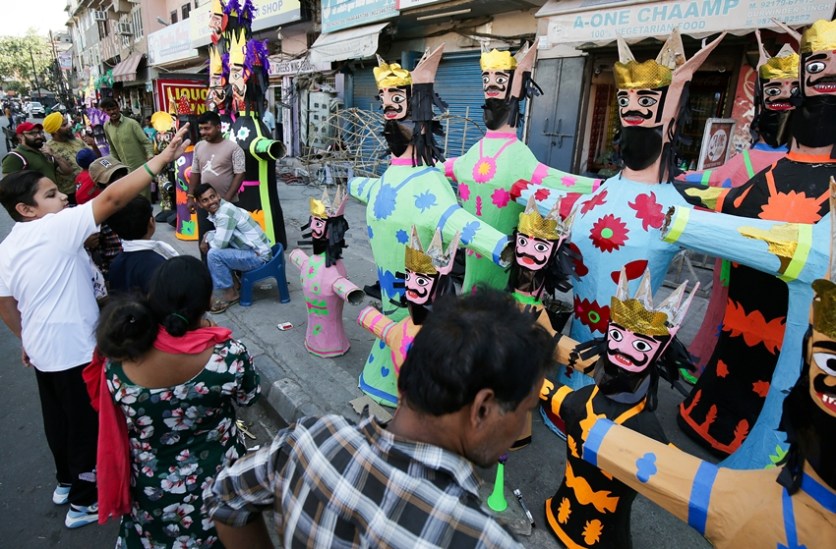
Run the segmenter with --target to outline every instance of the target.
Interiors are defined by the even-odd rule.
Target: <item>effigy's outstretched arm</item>
[[[481,255],[492,259],[494,263],[504,268],[509,266],[513,256],[513,247],[509,237],[465,210],[456,201],[451,201],[439,220],[437,226],[441,230],[445,241],[450,242],[459,232],[461,243],[467,248]]]
[[[369,203],[369,198],[372,190],[381,184],[380,178],[355,177],[350,179],[348,183],[348,192],[351,196],[365,204]]]
[[[346,277],[340,276],[333,281],[332,285],[332,289],[335,295],[336,295],[349,304],[356,305],[360,304],[366,295],[364,291],[353,283]]]
[[[747,218],[677,206],[669,209],[666,222],[662,229],[662,240],[699,252],[729,260],[778,277],[787,282],[798,278],[811,258],[813,225]]]
[[[390,347],[396,346],[397,342],[393,337],[394,333],[393,328],[397,323],[372,306],[367,306],[362,309],[357,317],[357,321],[359,325],[383,341]]]
[[[519,168],[526,173],[532,174],[526,178],[520,179],[513,183],[510,193],[512,198],[516,200],[524,191],[536,192],[540,186],[554,190],[579,194],[588,194],[595,190],[603,183],[602,179],[576,175],[550,167],[537,160],[526,146],[529,155],[523,155],[523,158],[513,158],[514,163],[522,162],[526,166]]]
[[[295,248],[290,252],[289,257],[291,263],[299,269],[302,270],[309,257],[304,251],[298,248]]]
[[[710,540],[715,519],[715,500],[712,496],[718,467],[684,452],[670,445],[664,444],[617,424],[606,418],[599,418],[592,426],[583,444],[582,456],[585,461],[616,478],[688,524]]]

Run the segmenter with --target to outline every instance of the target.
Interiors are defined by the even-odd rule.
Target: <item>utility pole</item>
[[[51,45],[55,70],[55,75],[58,86],[59,93],[61,97],[61,102],[69,109],[73,109],[74,107],[71,94],[68,93],[68,85],[65,85],[62,69],[58,57],[51,29],[49,32],[49,37]]]
[[[32,64],[33,74],[34,79],[37,90],[39,100],[42,100],[40,89],[40,85],[38,80],[37,73],[35,68],[34,57],[32,51],[31,46],[29,46],[30,59]]]

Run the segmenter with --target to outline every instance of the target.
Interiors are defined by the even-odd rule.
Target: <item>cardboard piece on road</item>
[[[364,416],[364,409],[368,407],[369,413],[375,417],[380,423],[388,423],[392,418],[392,414],[369,397],[365,395],[350,401],[349,403],[359,415]]]

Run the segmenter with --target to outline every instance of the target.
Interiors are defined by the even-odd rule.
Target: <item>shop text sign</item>
[[[322,16],[322,32],[326,33],[348,28],[360,26],[387,19],[397,17],[399,12],[396,8],[396,0],[321,0]]]
[[[579,44],[588,42],[603,43],[614,41],[619,35],[629,40],[655,36],[660,37],[666,36],[677,26],[683,34],[706,35],[723,31],[750,32],[752,28],[777,27],[771,18],[775,18],[791,26],[805,25],[823,18],[830,19],[834,5],[834,0],[682,0],[640,3],[627,6],[550,16],[548,26],[548,37],[551,44]]]
[[[202,114],[206,109],[206,100],[208,92],[208,83],[201,81],[166,79],[159,79],[155,81],[156,94],[155,101],[157,104],[157,111],[176,112],[176,102],[185,94],[188,99],[193,113],[197,115]]]
[[[273,77],[293,75],[327,71],[331,68],[330,62],[326,63],[312,63],[308,57],[300,59],[288,60],[281,60],[277,58],[270,58],[269,76]]]

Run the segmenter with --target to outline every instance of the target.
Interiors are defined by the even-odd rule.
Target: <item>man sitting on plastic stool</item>
[[[215,225],[215,230],[207,232],[200,243],[201,253],[206,254],[208,267],[212,277],[215,294],[210,312],[221,313],[239,300],[239,294],[233,279],[233,271],[247,272],[262,266],[272,258],[271,246],[267,236],[248,212],[221,198],[210,184],[201,184],[194,191],[195,198],[200,206],[208,212],[208,218]]]

